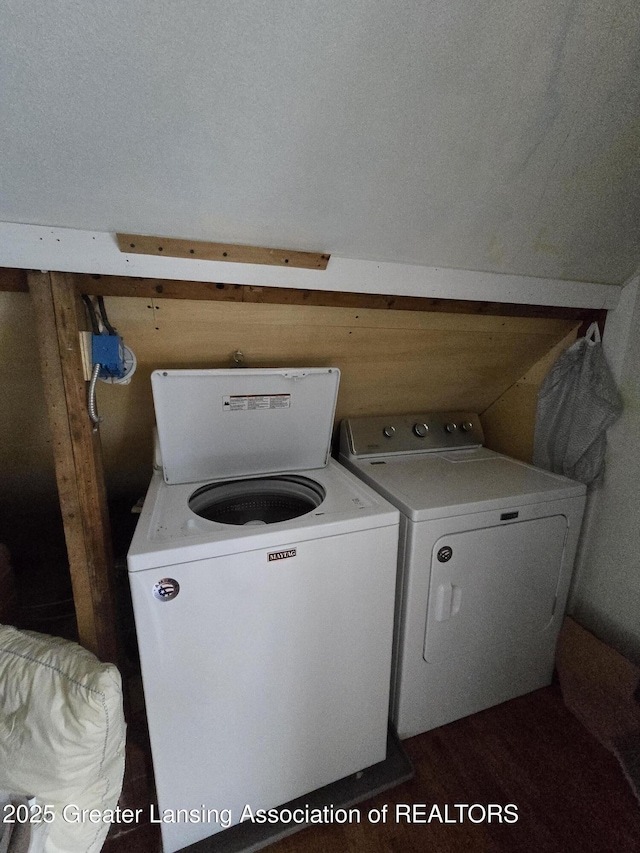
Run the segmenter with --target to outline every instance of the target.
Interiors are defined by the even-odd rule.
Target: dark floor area
[[[599,743],[564,705],[559,687],[552,686],[403,742],[416,770],[414,779],[360,805],[361,822],[348,825],[320,825],[303,830],[269,847],[270,853],[414,853],[520,853],[637,853],[640,849],[640,807],[614,756]],[[125,791],[131,805],[141,805],[148,791],[143,729],[130,728],[133,750],[129,758]],[[107,839],[104,853],[156,853],[160,850],[158,827],[142,824],[126,833]],[[517,806],[518,822],[472,822],[467,814],[459,823],[457,805]],[[436,804],[439,808],[429,823],[408,823],[405,816],[396,821],[396,804],[404,815],[411,804],[426,804],[426,809],[418,809],[415,817],[424,821]],[[370,809],[381,809],[387,804],[389,815],[385,823],[373,824],[366,818]],[[482,818],[482,809],[477,806],[470,814],[474,821]]]

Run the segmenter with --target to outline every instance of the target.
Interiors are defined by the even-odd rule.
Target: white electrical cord
[[[96,405],[96,386],[98,375],[102,364],[94,363],[91,378],[88,390],[88,410],[90,418],[94,425],[94,432],[97,431],[99,423],[101,423],[103,419],[98,415]]]

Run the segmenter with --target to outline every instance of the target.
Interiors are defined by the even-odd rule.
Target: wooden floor
[[[402,744],[415,765],[416,778],[359,806],[363,822],[347,826],[325,825],[305,829],[269,847],[269,853],[462,853],[636,853],[640,850],[640,807],[614,756],[603,747],[565,707],[558,687],[552,686],[411,739]],[[516,805],[519,818],[516,823],[476,823],[465,818],[462,823],[409,823],[395,820],[396,805],[426,804],[427,815],[435,803],[444,819],[447,804],[449,820],[457,819],[456,804]],[[156,826],[142,825],[127,834],[107,840],[104,853],[158,853],[159,835]],[[387,823],[375,825],[366,820],[369,809],[381,809],[387,804],[390,811]],[[476,807],[471,817],[479,818],[483,810]]]

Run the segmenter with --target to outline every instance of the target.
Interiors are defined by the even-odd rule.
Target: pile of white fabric
[[[0,790],[5,792],[5,816],[13,814],[14,824],[4,821],[4,832],[0,839],[0,853],[98,853],[109,829],[109,822],[85,820],[65,820],[63,809],[76,805],[79,810],[99,809],[103,813],[115,808],[121,792],[125,757],[125,727],[120,673],[114,665],[102,663],[86,649],[64,640],[0,625]]]

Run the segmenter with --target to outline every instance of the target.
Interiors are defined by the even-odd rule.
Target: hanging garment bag
[[[545,378],[538,395],[533,461],[535,465],[588,484],[593,482],[602,474],[606,444],[606,431],[622,413],[622,401],[603,353],[598,325],[594,322],[589,328],[585,337],[578,340],[561,355]]]

